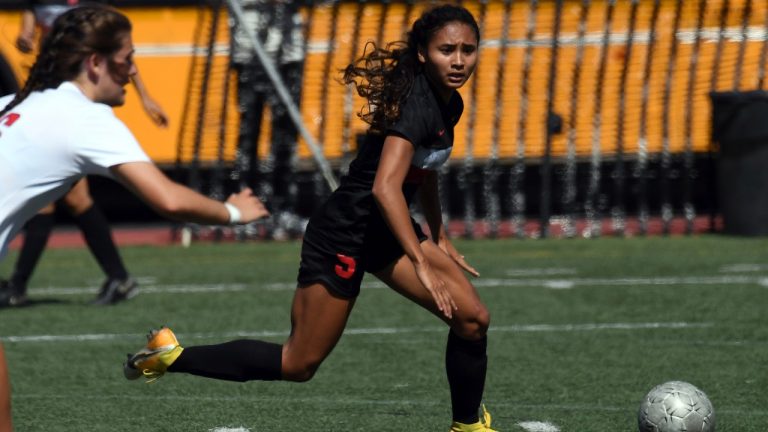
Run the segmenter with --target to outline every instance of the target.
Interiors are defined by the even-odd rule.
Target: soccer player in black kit
[[[156,379],[168,372],[183,372],[211,378],[236,381],[265,380],[309,381],[340,339],[360,288],[364,272],[371,273],[398,292],[443,320],[449,327],[446,354],[446,367],[451,394],[453,422],[450,431],[492,432],[489,415],[485,409],[479,414],[487,366],[486,345],[490,315],[463,271],[479,276],[450,243],[442,222],[436,171],[448,160],[453,144],[454,128],[464,109],[458,90],[472,75],[478,60],[479,28],[471,13],[461,7],[446,4],[427,11],[414,23],[406,41],[372,49],[344,71],[344,82],[354,86],[371,108],[359,114],[371,127],[342,184],[312,216],[304,236],[297,287],[291,311],[292,331],[284,345],[244,339],[216,345],[181,347],[170,329],[164,327],[149,334],[147,347],[129,357],[124,367],[125,377]],[[413,198],[419,200],[432,236],[430,240],[410,215],[409,205]]]

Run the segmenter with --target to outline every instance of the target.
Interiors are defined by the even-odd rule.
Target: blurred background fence
[[[663,232],[716,229],[718,209],[711,125],[710,91],[765,89],[768,13],[766,2],[747,0],[625,0],[487,1],[461,3],[475,14],[482,31],[480,61],[474,77],[461,91],[467,107],[457,130],[451,162],[443,172],[443,200],[448,220],[460,221],[459,231],[467,235],[541,235],[584,236],[644,234],[656,226]],[[358,135],[365,132],[365,125],[356,115],[365,102],[338,82],[339,70],[361,55],[368,40],[379,44],[400,39],[429,2],[361,1],[311,3],[302,8],[306,29],[305,62],[300,109],[305,123],[338,173],[342,174],[355,152]],[[220,193],[235,166],[237,118],[228,107],[234,97],[233,81],[221,42],[228,30],[226,2],[213,0],[200,8],[198,52],[179,149],[179,159],[217,174],[202,176],[191,170],[194,185]],[[308,207],[328,192],[306,147],[301,144],[299,170]],[[261,141],[269,141],[269,124],[266,118]]]
[[[768,144],[767,108],[738,114],[738,106],[753,104],[767,107],[768,3],[759,0],[488,0],[462,2],[476,16],[481,28],[480,62],[473,78],[460,90],[467,106],[457,129],[453,156],[441,174],[441,193],[451,233],[468,236],[601,236],[728,230],[731,201],[741,201],[739,212],[759,222],[761,233],[768,234],[768,200],[761,197],[768,184],[758,174],[741,180],[754,194],[728,193],[746,162],[730,163],[724,180],[723,153],[712,135],[732,138],[740,133],[759,145]],[[175,173],[176,178],[220,199],[243,184],[245,167],[272,157],[270,111],[263,116],[256,160],[238,145],[237,77],[230,59],[230,27],[238,22],[223,0],[158,1],[115,1],[135,23],[139,63],[152,91],[160,95],[173,117],[171,130],[160,131],[150,125],[134,101],[118,111],[158,163]],[[362,54],[367,42],[382,44],[400,39],[420,13],[434,1],[302,1],[299,11],[303,22],[302,77],[282,77],[289,84],[301,81],[300,117],[337,177],[344,174],[366,126],[356,115],[365,102],[338,81],[341,69]],[[306,217],[331,190],[306,142],[300,138],[293,177],[298,187],[298,213]],[[10,1],[3,8],[1,50],[7,61],[0,71],[23,82],[24,68],[33,58],[19,58],[12,46],[21,3]],[[713,131],[711,92],[728,95],[721,117],[737,131]],[[740,154],[760,171],[768,154]]]

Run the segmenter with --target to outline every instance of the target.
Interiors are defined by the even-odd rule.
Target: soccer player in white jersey
[[[88,173],[115,177],[162,215],[174,219],[195,222],[221,224],[253,221],[268,214],[262,203],[247,189],[231,196],[226,204],[213,200],[169,179],[150,160],[128,129],[114,114],[111,108],[124,103],[126,86],[135,72],[130,21],[114,9],[102,6],[87,6],[70,10],[59,18],[45,40],[25,86],[18,94],[0,98],[0,154],[0,259],[5,256],[9,242],[26,220],[42,207],[65,193],[72,184]]]
[[[111,107],[124,104],[126,87],[135,71],[130,21],[115,9],[99,6],[86,6],[73,9],[60,16],[45,39],[24,88],[16,95],[0,98],[0,260],[6,255],[9,242],[27,220],[45,205],[62,196],[82,176],[92,174],[113,176],[159,213],[172,219],[211,224],[246,223],[267,216],[267,211],[249,188],[231,195],[225,203],[211,199],[169,179],[154,165],[125,125],[115,116]]]
[[[28,284],[49,240],[55,225],[55,212],[57,204],[66,209],[81,232],[86,244],[106,277],[93,304],[100,305],[110,305],[133,297],[139,293],[138,283],[129,273],[114,241],[106,217],[91,196],[87,179],[83,177],[59,200],[46,206],[26,223],[22,244],[13,271],[8,280],[0,280],[0,298],[0,308],[25,306],[28,302],[27,293]],[[22,14],[22,22],[16,42],[17,48],[23,53],[33,53],[36,35],[42,40],[52,28],[56,18],[65,12],[80,5],[80,0],[26,0],[26,8]],[[131,79],[146,112],[157,126],[164,127],[168,126],[168,117],[162,108],[149,94],[137,72]]]

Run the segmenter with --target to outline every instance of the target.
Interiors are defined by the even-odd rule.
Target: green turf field
[[[346,334],[313,380],[303,384],[275,382],[229,383],[183,375],[168,375],[152,385],[125,381],[120,367],[126,353],[141,348],[146,330],[164,323],[172,327],[185,345],[215,343],[242,336],[281,341],[289,330],[289,311],[300,245],[296,243],[251,243],[178,247],[132,247],[121,250],[130,271],[142,281],[143,293],[129,302],[111,307],[88,306],[102,275],[86,250],[47,250],[32,284],[33,307],[0,311],[0,338],[5,342],[13,387],[14,419],[18,431],[299,431],[448,431],[451,409],[442,360],[447,331],[439,321],[367,277]],[[657,384],[670,380],[690,381],[708,393],[717,411],[718,432],[768,431],[768,240],[706,236],[694,238],[457,241],[457,246],[483,275],[475,282],[492,315],[485,402],[494,417],[494,428],[501,431],[550,430],[581,432],[636,431],[636,412],[643,395]],[[8,276],[15,253],[0,265],[0,275]]]

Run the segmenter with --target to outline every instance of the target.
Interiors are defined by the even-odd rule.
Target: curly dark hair
[[[90,5],[74,8],[64,13],[56,19],[50,32],[44,37],[37,57],[24,86],[7,106],[0,111],[0,116],[4,115],[20,103],[33,92],[56,87],[65,81],[72,80],[79,74],[83,60],[93,53],[109,56],[121,49],[123,37],[131,31],[131,23],[123,14],[107,6]]]
[[[367,43],[362,56],[343,70],[342,83],[354,85],[359,95],[367,99],[368,103],[357,115],[370,125],[371,132],[381,132],[399,119],[401,105],[409,94],[416,76],[422,72],[422,65],[418,59],[418,48],[426,48],[434,34],[451,22],[463,23],[473,28],[479,43],[480,33],[478,25],[471,13],[463,7],[452,5],[442,5],[426,11],[414,23],[406,41],[391,42],[384,47],[378,47],[372,42]]]

